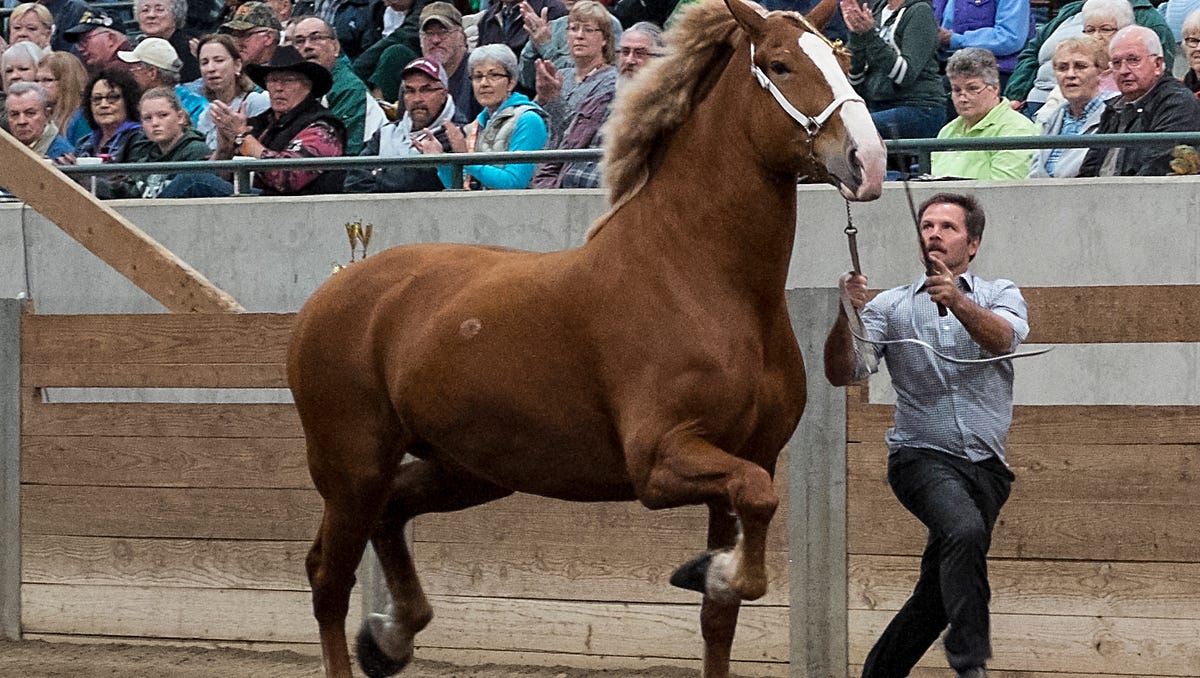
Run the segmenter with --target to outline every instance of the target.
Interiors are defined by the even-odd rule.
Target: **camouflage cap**
[[[257,28],[269,28],[282,31],[283,27],[274,11],[266,2],[244,2],[236,9],[232,18],[227,22],[222,24],[222,28],[228,31],[242,31]]]
[[[419,18],[419,27],[423,30],[428,22],[437,21],[448,29],[463,28],[463,22],[462,14],[449,2],[431,2],[423,8]]]

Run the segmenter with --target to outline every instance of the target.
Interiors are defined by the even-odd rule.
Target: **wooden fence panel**
[[[1200,474],[1200,406],[1058,405],[1015,407],[1007,454],[1017,479],[996,528],[989,560],[994,658],[988,674],[1000,678],[1046,678],[1063,675],[1094,678],[1200,676],[1200,537],[1200,497],[1194,481]],[[847,392],[847,530],[849,573],[849,671],[856,676],[869,649],[915,585],[926,530],[900,505],[887,486],[884,435],[891,423],[892,406],[869,404],[865,387],[854,387]],[[1023,290],[1031,308],[1031,343],[1200,342],[1200,286],[1040,288]],[[944,675],[947,669],[939,646],[922,659],[913,677]]]

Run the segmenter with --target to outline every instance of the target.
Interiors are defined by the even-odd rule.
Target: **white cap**
[[[118,51],[117,56],[123,61],[129,63],[144,63],[168,71],[179,73],[182,67],[182,63],[172,45],[165,39],[154,37],[144,38],[132,51]]]

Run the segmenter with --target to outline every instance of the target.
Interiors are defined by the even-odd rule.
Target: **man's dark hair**
[[[982,208],[973,196],[964,194],[946,193],[939,193],[930,197],[921,203],[918,212],[918,220],[922,219],[927,208],[935,204],[952,204],[961,207],[965,214],[965,225],[969,241],[981,241],[985,225],[985,216]]]

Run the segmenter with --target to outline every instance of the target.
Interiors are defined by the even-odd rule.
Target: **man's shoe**
[[[985,667],[981,666],[957,672],[958,678],[987,678],[987,672]]]

